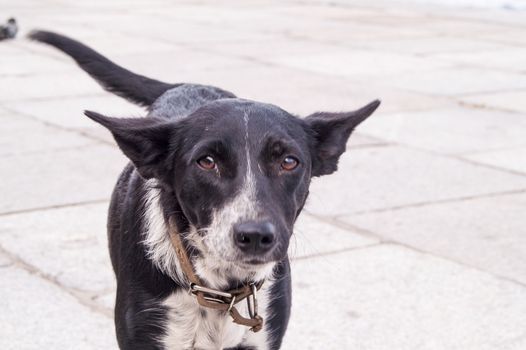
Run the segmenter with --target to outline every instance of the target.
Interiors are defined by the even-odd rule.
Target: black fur
[[[304,119],[298,118],[275,106],[236,98],[232,93],[213,87],[188,84],[168,84],[149,79],[123,69],[89,48],[71,39],[49,32],[33,32],[30,37],[54,46],[72,56],[82,68],[95,78],[108,90],[149,107],[149,118],[124,119],[112,118],[87,110],[86,115],[111,131],[119,147],[132,162],[123,171],[115,187],[109,208],[108,227],[110,255],[117,279],[115,318],[119,346],[124,349],[161,349],[160,339],[166,331],[168,312],[162,301],[175,292],[188,288],[148,258],[143,235],[149,228],[145,220],[146,206],[145,199],[151,191],[149,180],[155,180],[164,222],[173,217],[184,241],[195,259],[210,257],[252,271],[267,263],[275,263],[274,272],[275,281],[270,290],[269,318],[266,322],[266,328],[272,336],[269,345],[270,349],[279,349],[289,321],[291,302],[291,280],[287,249],[293,226],[306,201],[311,178],[332,173],[336,170],[339,159],[353,130],[379,106],[378,100],[356,111],[345,113],[316,113]],[[191,229],[221,228],[213,217],[245,192],[257,196],[243,205],[258,204],[250,219],[239,215],[227,230],[227,235],[221,236],[219,232],[199,231],[204,238],[224,237],[227,251],[202,250],[188,235]],[[271,229],[271,248],[263,251],[240,249],[232,237],[238,226],[248,220],[257,228],[259,224]],[[216,273],[226,278],[220,288],[228,289],[246,283],[227,270]],[[201,161],[211,157],[214,168],[203,167]],[[253,349],[252,345],[240,343],[231,349]],[[200,276],[204,283],[212,283],[213,276]],[[297,165],[291,168],[284,167],[291,162]],[[247,186],[249,175],[252,186]]]
[[[75,60],[78,65],[92,77],[106,90],[142,106],[150,106],[160,96],[167,90],[178,85],[175,84],[169,84],[142,76],[129,71],[119,66],[85,45],[75,40],[52,32],[44,31],[34,31],[29,34],[30,39],[51,45],[59,49],[67,54]]]

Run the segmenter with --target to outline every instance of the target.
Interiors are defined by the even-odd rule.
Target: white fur
[[[234,324],[230,316],[226,313],[211,309],[205,309],[207,313],[203,316],[200,311],[200,307],[193,296],[184,291],[179,291],[171,295],[163,301],[163,305],[169,310],[168,315],[169,322],[166,326],[166,334],[161,341],[166,349],[189,349],[210,350],[222,349],[242,345],[255,347],[259,350],[267,350],[269,337],[266,325],[259,333],[252,333],[247,327]],[[260,314],[265,320],[269,316],[266,310],[268,303],[268,293],[271,283],[267,283],[258,293]],[[244,315],[248,314],[246,302],[242,301],[235,307]]]
[[[145,221],[143,245],[145,245],[148,258],[163,272],[169,276],[177,282],[182,284],[186,279],[179,264],[178,259],[169,236],[166,222],[161,207],[159,199],[160,191],[157,180],[151,179],[146,182],[145,212],[144,217]]]

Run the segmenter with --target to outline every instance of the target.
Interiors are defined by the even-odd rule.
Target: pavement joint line
[[[110,198],[105,198],[103,199],[97,199],[85,201],[77,202],[73,202],[61,204],[47,206],[41,207],[36,207],[16,210],[4,212],[0,212],[0,217],[15,215],[31,213],[42,211],[61,209],[71,207],[77,207],[86,205],[97,204],[108,203]]]
[[[48,127],[54,128],[63,131],[76,134],[80,136],[94,141],[99,144],[109,145],[110,146],[115,147],[114,143],[98,137],[92,135],[92,134],[82,131],[78,129],[65,127],[59,124],[53,123],[46,120],[43,120],[36,116],[32,114],[17,111],[9,107],[4,106],[3,109],[7,111],[12,113],[37,122]]]
[[[377,246],[378,246],[384,243],[382,242],[377,242],[373,243],[359,246],[345,248],[334,250],[329,251],[310,254],[296,257],[290,257],[291,261],[291,262],[298,261],[306,260],[316,258],[329,256],[342,253],[366,249]]]
[[[411,4],[415,6],[412,10],[414,14],[418,14],[419,18],[426,18],[432,20],[441,20],[459,22],[472,22],[485,25],[488,24],[504,27],[503,29],[509,29],[510,27],[514,27],[514,29],[524,29],[526,26],[515,23],[506,22],[490,19],[486,16],[482,17],[468,17],[460,15],[458,9],[454,7],[450,7],[433,4],[426,4],[414,2]],[[402,14],[400,15],[388,8],[382,7],[386,2],[374,5],[361,3],[352,3],[348,4],[344,3],[333,3],[332,6],[343,8],[358,8],[380,12],[391,17],[397,17],[402,20],[403,20],[407,17]],[[476,10],[478,14],[482,14],[491,13],[492,9],[481,8]],[[311,2],[297,1],[296,3],[300,5],[311,5]],[[371,22],[374,17],[369,16],[363,20]],[[358,17],[352,19],[358,21]],[[469,7],[464,7],[465,9]]]
[[[514,87],[512,88],[504,88],[496,90],[492,90],[480,92],[473,92],[461,93],[449,98],[462,98],[475,96],[484,95],[489,95],[503,93],[524,92],[526,91],[525,87]],[[514,112],[519,114],[523,114],[524,113],[518,111],[514,111]]]
[[[487,153],[501,152],[504,151],[516,150],[526,148],[526,142],[524,145],[518,146],[501,147],[492,149],[493,150],[483,150],[471,151],[459,153],[456,154],[456,156],[461,157],[467,156],[476,155]]]
[[[515,23],[505,22],[501,22],[493,20],[488,20],[487,16],[484,18],[462,17],[464,16],[450,17],[444,14],[434,14],[431,12],[427,12],[425,16],[430,18],[434,20],[434,19],[450,21],[453,18],[455,22],[473,22],[479,24],[484,24],[482,25],[490,24],[498,26],[503,27],[503,29],[511,29],[509,28],[518,29],[526,29],[526,26]],[[448,15],[452,15],[449,12]]]
[[[339,220],[335,217],[328,217],[313,213],[305,210],[303,215],[307,215],[308,216],[324,223],[332,226],[349,232],[354,233],[367,238],[373,238],[381,242],[382,242],[382,237],[371,231],[358,227],[353,226]]]
[[[510,109],[499,107],[491,106],[481,103],[477,103],[467,102],[460,99],[455,100],[460,106],[465,108],[479,110],[494,111],[498,111],[516,114],[524,114],[520,112],[512,109]]]
[[[71,151],[74,150],[80,150],[88,148],[95,146],[100,146],[100,144],[96,143],[91,140],[89,140],[90,143],[87,143],[83,145],[73,146],[65,146],[57,147],[52,149],[44,150],[40,150],[26,151],[15,153],[0,153],[0,158],[8,159],[14,157],[26,156],[46,154],[52,154]]]
[[[454,103],[458,104],[458,98],[482,95],[486,95],[519,91],[523,91],[525,87],[520,87],[504,88],[496,90],[483,90],[464,92],[452,94],[442,94],[435,92],[424,91],[418,90],[414,90],[409,87],[399,87],[393,86],[388,83],[381,83],[375,82],[376,85],[393,89],[395,91],[401,91],[424,96],[432,98],[443,99],[448,100]],[[458,66],[454,69],[459,70],[465,70],[466,66]],[[434,72],[446,69],[446,66],[441,68],[436,68],[433,70]],[[513,75],[521,75],[515,71],[513,71]],[[518,111],[514,111],[515,113],[522,114],[522,112]],[[486,68],[486,70],[495,70],[492,68]],[[449,70],[453,67],[448,67]],[[511,71],[505,71],[510,73]]]
[[[519,280],[498,274],[492,272],[481,268],[475,265],[469,264],[459,260],[429,251],[401,242],[393,240],[385,240],[381,243],[384,245],[394,245],[399,246],[427,255],[432,256],[436,258],[454,263],[479,272],[487,274],[497,279],[512,283],[524,288],[526,288],[526,283]]]
[[[15,47],[21,50],[25,51],[24,54],[31,54],[35,56],[42,56],[61,62],[66,62],[66,60],[62,58],[57,57],[57,55],[50,53],[54,51],[50,50],[46,50],[46,52],[42,51],[38,51],[29,46],[23,45],[19,42],[14,42],[16,43],[13,43]],[[25,41],[23,42],[27,43],[31,43],[32,41],[24,37]],[[42,45],[35,42],[34,43],[33,41],[34,45],[39,45],[39,47],[43,47]]]
[[[455,155],[451,156],[455,159],[468,163],[473,165],[480,166],[495,170],[500,171],[506,172],[511,174],[525,177],[526,176],[526,172],[521,171],[502,167],[490,164],[488,164],[473,160],[465,158],[461,156]],[[487,153],[495,151],[499,151],[497,150],[487,150]],[[484,152],[479,152],[482,153]]]
[[[405,243],[385,238],[380,234],[346,222],[342,222],[336,218],[336,222],[339,225],[333,225],[368,237],[376,239],[380,241],[370,246],[379,245],[384,245],[391,244],[400,246],[428,255],[459,264],[460,265],[488,274],[496,278],[516,284],[526,288],[526,283],[515,279],[490,272],[474,265],[471,265],[433,252],[427,251]],[[322,216],[310,214],[311,216],[329,224],[333,224]]]
[[[33,276],[35,276],[57,287],[71,296],[75,299],[82,305],[86,307],[93,312],[101,314],[109,318],[113,318],[113,314],[112,311],[100,305],[93,301],[98,294],[94,292],[89,292],[65,286],[57,280],[57,278],[41,270],[35,266],[27,262],[15,254],[7,250],[2,246],[0,244],[0,252],[12,262],[12,266],[14,266],[24,270]]]
[[[420,253],[438,258],[447,261],[452,262],[471,269],[493,276],[495,278],[509,282],[520,286],[526,288],[526,283],[509,277],[500,275],[483,269],[477,266],[473,265],[439,254],[425,250],[419,248],[408,244],[390,239],[386,239],[379,234],[369,230],[353,225],[346,223],[341,223],[345,226],[347,226],[347,230],[351,229],[355,233],[361,233],[378,240],[378,242],[367,245],[345,249],[338,251],[329,252],[326,254],[320,254],[320,257],[347,251],[359,250],[359,248],[371,248],[382,245],[397,245]],[[325,222],[331,223],[317,216],[313,217],[318,218]]]
[[[49,96],[27,97],[19,98],[4,100],[6,99],[0,99],[0,103],[4,104],[4,107],[7,108],[6,103],[8,104],[24,102],[42,102],[55,101],[59,101],[67,99],[72,99],[96,97],[100,97],[115,96],[111,94],[103,90],[103,91],[95,93],[85,93],[70,95],[57,95]],[[34,76],[40,76],[45,74],[31,74]]]
[[[448,153],[443,153],[425,148],[420,147],[396,141],[390,141],[391,145],[420,152],[431,155],[444,158],[448,158],[467,163],[473,165],[497,171],[506,173],[517,176],[525,177],[526,173],[525,173],[511,169],[505,168],[483,163],[476,162],[471,160],[460,157],[454,154]],[[489,152],[493,151],[492,149],[488,149],[485,151]]]
[[[439,62],[451,64],[451,68],[460,70],[465,69],[476,69],[488,71],[489,70],[495,72],[510,74],[515,74],[513,75],[521,74],[521,68],[515,69],[513,67],[507,68],[500,67],[494,66],[488,66],[483,63],[473,62],[464,62],[456,61],[453,59],[442,58],[438,57],[433,57],[432,55],[424,58],[435,60]],[[443,68],[448,68],[447,66]]]
[[[416,251],[420,253],[432,256],[445,260],[453,262],[458,264],[490,275],[496,278],[510,282],[521,286],[526,288],[526,282],[522,282],[518,280],[508,277],[499,275],[489,271],[482,269],[477,266],[468,264],[464,262],[456,260],[446,256],[418,248],[414,246],[401,242],[390,239],[386,239],[380,234],[349,223],[340,221],[337,217],[335,221],[339,223],[338,227],[346,228],[348,231],[351,230],[356,233],[361,233],[371,238],[376,238],[379,242],[375,245],[384,245],[391,244],[401,246],[411,250]],[[321,217],[313,216],[319,218],[325,222],[328,222]]]
[[[393,211],[415,208],[437,205],[462,202],[496,197],[504,196],[521,194],[526,193],[526,187],[525,189],[511,190],[510,191],[494,192],[482,194],[467,196],[450,198],[438,200],[422,202],[418,202],[409,204],[382,208],[358,211],[335,215],[330,218],[337,220],[341,220],[342,217],[347,216],[356,216],[379,213]]]
[[[501,44],[509,46],[518,47],[526,47],[526,43],[524,42],[515,41],[512,39],[504,39],[492,37],[482,37],[483,40],[494,43]]]
[[[383,143],[376,143],[364,144],[350,145],[345,149],[350,151],[356,149],[361,149],[368,148],[366,149],[373,148],[378,148],[387,147],[391,146],[391,144],[387,142]]]

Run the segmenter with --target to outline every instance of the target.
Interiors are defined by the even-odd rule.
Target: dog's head
[[[345,151],[348,138],[356,126],[372,114],[380,102],[375,101],[356,111],[344,113],[316,113],[303,119],[294,116],[275,106],[239,99],[224,99],[209,103],[185,118],[171,120],[154,118],[120,119],[105,117],[93,112],[85,112],[88,116],[109,129],[122,150],[133,163],[143,178],[156,178],[178,203],[191,227],[192,240],[196,248],[220,261],[250,270],[281,260],[286,256],[293,225],[307,198],[311,177],[330,174],[336,171],[339,157]]]

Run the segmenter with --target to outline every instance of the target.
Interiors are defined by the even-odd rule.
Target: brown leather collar
[[[263,318],[257,314],[257,292],[265,282],[263,280],[258,283],[251,283],[235,290],[230,290],[226,292],[204,287],[194,270],[193,266],[183,245],[180,235],[176,229],[175,223],[171,217],[169,223],[169,232],[171,241],[176,253],[182,270],[186,276],[190,283],[190,292],[195,295],[199,305],[217,310],[228,312],[232,318],[234,323],[249,327],[253,332],[257,332],[261,330],[263,326]],[[246,298],[249,312],[249,318],[243,317],[234,306]]]

